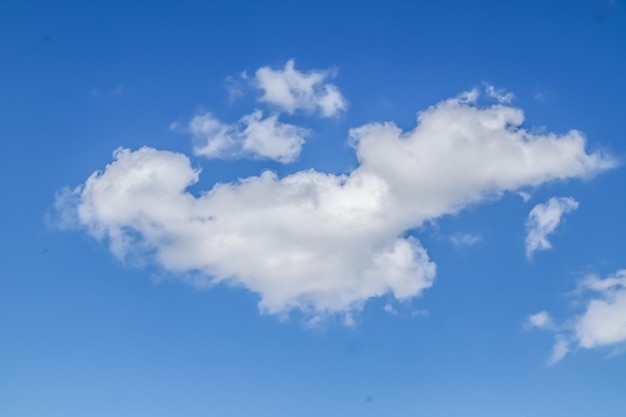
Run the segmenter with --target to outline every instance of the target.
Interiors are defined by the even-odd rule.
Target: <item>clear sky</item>
[[[0,1],[0,137],[2,141],[0,275],[0,416],[133,416],[467,416],[471,417],[626,416],[626,245],[625,186],[626,6],[621,0],[356,2],[49,1]]]

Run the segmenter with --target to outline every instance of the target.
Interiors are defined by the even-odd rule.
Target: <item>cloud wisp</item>
[[[481,242],[482,242],[483,238],[479,235],[468,233],[458,233],[451,236],[450,240],[454,246],[473,246]]]
[[[563,215],[577,209],[579,205],[577,201],[570,197],[552,197],[546,203],[538,204],[530,211],[526,224],[526,236],[525,240],[526,248],[526,256],[530,259],[535,251],[542,250],[547,250],[552,248],[551,243],[547,239],[549,235],[553,234],[561,222]]]
[[[557,180],[588,177],[615,166],[613,158],[600,152],[587,153],[584,136],[579,132],[537,134],[523,129],[524,116],[522,110],[500,104],[487,107],[476,106],[476,90],[438,103],[419,113],[415,129],[405,132],[392,123],[371,123],[350,130],[350,144],[354,147],[359,164],[350,174],[334,175],[311,169],[280,177],[269,171],[231,183],[218,183],[196,197],[186,190],[199,180],[200,173],[183,154],[143,147],[137,150],[117,149],[111,164],[93,174],[81,185],[58,196],[57,203],[65,218],[72,219],[93,236],[108,243],[111,251],[119,258],[147,257],[159,266],[183,277],[193,271],[196,284],[208,286],[223,283],[258,293],[260,310],[265,313],[284,314],[296,308],[313,317],[338,313],[351,317],[369,298],[389,295],[399,301],[418,297],[435,282],[436,266],[418,240],[406,232],[441,216],[455,213],[481,201]],[[209,118],[199,131],[222,132],[222,126]],[[228,141],[232,134],[220,133]]]
[[[492,85],[485,83],[485,91],[488,97],[492,98],[500,103],[507,104],[512,102],[515,97],[513,93],[508,92],[504,89],[500,88],[500,89],[496,88]]]

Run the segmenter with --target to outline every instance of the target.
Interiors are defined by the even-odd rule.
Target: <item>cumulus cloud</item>
[[[264,92],[260,100],[290,114],[300,110],[310,113],[318,112],[324,117],[332,117],[347,109],[347,102],[338,88],[327,80],[335,75],[334,71],[327,70],[323,71],[315,70],[304,73],[295,69],[295,62],[293,59],[288,61],[283,69],[273,69],[269,67],[262,67],[257,69],[253,84]]]
[[[195,282],[203,286],[224,283],[244,288],[259,295],[261,312],[283,314],[297,308],[314,317],[330,313],[344,313],[347,321],[369,298],[387,295],[401,301],[417,297],[434,283],[436,266],[418,240],[406,232],[445,214],[453,214],[484,199],[557,180],[590,176],[615,165],[610,157],[599,152],[587,153],[583,135],[575,130],[562,135],[530,133],[523,128],[523,111],[499,104],[480,108],[467,98],[476,92],[440,102],[419,114],[417,127],[405,133],[393,123],[372,123],[350,130],[350,141],[358,157],[358,166],[348,174],[334,175],[312,169],[281,177],[269,171],[228,184],[219,183],[197,196],[186,190],[198,181],[200,172],[192,167],[186,155],[145,147],[137,150],[117,149],[113,161],[101,171],[94,172],[84,183],[57,200],[77,223],[98,239],[103,239],[117,257],[147,256],[158,265],[176,274],[194,273]],[[198,130],[231,140],[211,118],[199,119]]]
[[[190,122],[188,128],[194,139],[194,154],[210,159],[233,159],[246,157],[275,160],[282,163],[290,163],[295,161],[299,155],[306,138],[310,133],[308,129],[280,122],[277,115],[273,115],[263,118],[262,112],[258,110],[241,118],[239,122],[234,124],[226,124],[221,122],[211,113],[195,116]]]
[[[596,296],[588,301],[585,312],[576,320],[575,329],[576,338],[579,342],[580,346],[584,348],[591,348],[616,344],[626,341],[626,270],[620,270],[610,277],[603,279],[593,276],[588,277],[582,284],[582,288],[594,292]]]
[[[600,278],[594,275],[587,276],[580,284],[576,292],[584,308],[582,312],[566,320],[559,326],[555,325],[551,319],[545,321],[538,315],[532,315],[540,325],[534,326],[554,331],[556,340],[552,355],[548,364],[557,362],[574,349],[590,349],[604,347],[617,347],[626,343],[626,270],[619,270],[614,274],[605,278]]]
[[[558,198],[554,197],[549,199],[547,203],[541,204],[537,204],[530,212],[526,224],[527,233],[525,241],[526,245],[526,256],[530,258],[535,251],[540,250],[546,250],[552,247],[551,243],[546,238],[553,233],[560,223],[563,215],[578,208],[579,203],[570,197],[566,197]]]

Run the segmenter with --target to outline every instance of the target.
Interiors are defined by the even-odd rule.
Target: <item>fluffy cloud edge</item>
[[[297,111],[303,111],[310,114],[317,113],[323,117],[334,117],[347,110],[348,102],[341,93],[338,87],[327,80],[336,77],[336,71],[330,70],[311,70],[307,72],[298,71],[295,67],[295,60],[290,58],[282,69],[274,69],[268,66],[262,67],[258,69],[252,82],[255,87],[262,91],[262,95],[259,100],[289,114],[293,114]]]
[[[545,310],[527,317],[527,326],[551,331],[556,335],[552,353],[546,364],[552,365],[563,359],[568,353],[583,349],[614,348],[616,353],[626,345],[626,269],[621,269],[603,279],[593,274],[587,276],[580,282],[574,294],[578,299],[578,304],[583,306],[582,311],[567,318],[558,325]]]
[[[311,133],[309,129],[278,121],[278,115],[271,115],[264,118],[261,110],[255,110],[251,114],[243,116],[237,123],[225,124],[211,113],[200,114],[193,117],[184,130],[192,135],[194,143],[193,151],[195,155],[210,159],[239,159],[244,158],[272,160],[286,164],[295,162],[300,154],[306,139]],[[175,130],[177,125],[172,125]]]

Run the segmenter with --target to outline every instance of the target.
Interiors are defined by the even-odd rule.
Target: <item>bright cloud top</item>
[[[295,161],[299,155],[306,138],[310,133],[308,129],[280,122],[277,115],[263,118],[261,111],[257,110],[249,115],[243,116],[237,124],[225,124],[221,122],[211,113],[195,116],[190,122],[188,128],[194,139],[194,154],[210,159],[231,159],[244,158],[269,159],[284,163],[290,163]]]
[[[576,315],[569,319],[559,326],[554,325],[552,319],[544,312],[531,316],[528,320],[537,322],[535,327],[548,329],[556,332],[556,341],[549,364],[554,363],[561,359],[574,348],[578,349],[582,348],[589,349],[603,347],[617,347],[626,343],[626,270],[619,270],[614,274],[603,279],[593,275],[587,277],[579,286],[577,293],[585,306],[582,314]],[[546,314],[547,319],[538,321],[537,316]],[[585,299],[585,295],[590,293],[593,295]]]
[[[347,109],[347,102],[338,88],[333,84],[326,81],[334,76],[334,71],[312,71],[305,73],[295,70],[295,61],[292,59],[287,62],[284,68],[276,70],[269,67],[262,67],[257,70],[253,84],[264,92],[260,100],[290,114],[300,110],[310,113],[318,111],[324,117],[332,117]]]
[[[416,297],[433,284],[436,268],[417,239],[405,236],[406,231],[445,214],[452,214],[484,199],[553,181],[590,176],[614,165],[613,159],[601,153],[586,153],[584,136],[574,130],[563,135],[531,133],[522,128],[523,111],[499,104],[482,109],[466,98],[477,92],[438,103],[419,114],[417,128],[406,133],[392,123],[371,123],[349,131],[360,165],[347,175],[333,175],[310,169],[280,178],[269,171],[228,184],[218,184],[196,197],[185,190],[198,181],[200,172],[194,169],[185,155],[145,147],[135,151],[120,149],[115,152],[113,162],[91,175],[84,184],[56,199],[66,218],[72,218],[96,238],[108,241],[111,251],[121,258],[132,256],[150,256],[156,264],[176,274],[194,272],[195,282],[208,285],[226,283],[258,293],[262,312],[282,314],[296,308],[312,315],[357,312],[368,298],[390,294],[399,301]]]
[[[557,196],[549,199],[547,203],[541,204],[537,204],[530,212],[526,224],[527,232],[525,241],[526,245],[526,256],[530,258],[535,251],[540,250],[546,250],[552,247],[551,243],[546,238],[553,233],[561,222],[561,219],[563,215],[578,208],[579,203],[572,198],[568,197],[557,198]]]

